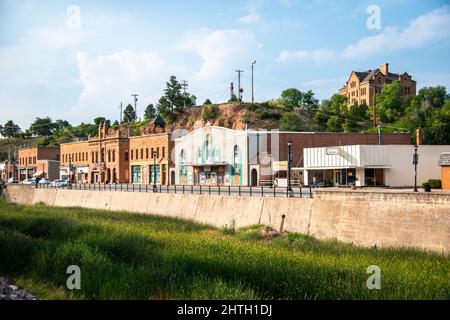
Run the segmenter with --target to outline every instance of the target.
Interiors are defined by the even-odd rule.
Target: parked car
[[[45,178],[41,178],[38,183],[41,184],[49,184],[50,182],[51,181]]]
[[[20,183],[25,184],[31,184],[29,185],[34,184],[36,183],[36,178],[31,178],[24,180]]]
[[[52,186],[57,187],[61,187],[68,186],[68,184],[67,180],[57,179],[53,181],[49,184]]]

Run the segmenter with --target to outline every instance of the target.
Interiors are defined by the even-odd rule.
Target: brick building
[[[50,180],[57,179],[59,175],[60,147],[30,147],[19,149],[18,156],[18,177],[20,181],[34,177],[46,178]]]
[[[89,173],[89,183],[128,183],[130,178],[129,169],[129,133],[126,128],[108,129],[107,125],[104,123],[99,126],[98,136],[88,139]]]
[[[66,180],[77,183],[89,183],[89,149],[88,140],[76,142],[61,144],[60,149],[61,153],[61,157],[60,178]]]
[[[18,176],[17,165],[14,160],[10,161],[6,160],[2,163],[0,163],[0,178],[5,181],[6,181],[11,178],[14,178],[14,180],[18,180]]]
[[[304,183],[303,178],[303,150],[306,148],[323,147],[341,145],[375,145],[379,144],[386,145],[411,145],[411,138],[409,133],[383,133],[379,136],[375,133],[336,133],[314,132],[288,132],[266,131],[249,131],[249,172],[250,176],[249,180],[252,185],[257,185],[267,183],[271,180],[278,179],[281,181],[287,177],[288,140],[292,142],[291,150],[292,154],[292,179],[296,184]]]
[[[173,144],[170,133],[156,133],[142,136],[130,137],[129,148],[129,157],[131,178],[130,182],[140,184],[154,184],[152,183],[167,185],[169,182],[170,167],[172,166],[171,156],[171,152],[173,148]]]

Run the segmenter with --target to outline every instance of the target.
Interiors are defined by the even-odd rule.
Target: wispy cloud
[[[260,19],[260,15],[258,14],[251,14],[244,16],[238,19],[239,22],[243,24],[251,24],[258,23]]]
[[[434,43],[450,39],[450,10],[448,5],[443,7],[432,11],[413,20],[405,29],[401,30],[397,27],[387,27],[379,34],[372,36],[362,38],[358,42],[347,45],[344,49],[339,51],[326,48],[322,48],[314,50],[282,51],[279,55],[277,61],[299,60],[312,61],[318,64],[323,62],[341,59],[352,59],[360,56],[375,55],[384,52],[389,52],[412,48],[421,47]]]

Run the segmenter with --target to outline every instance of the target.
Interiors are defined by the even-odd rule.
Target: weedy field
[[[260,232],[261,226],[238,230],[218,229],[176,219],[78,208],[59,208],[42,205],[30,206],[20,206],[0,201],[0,275],[12,279],[26,290],[42,299],[450,299],[450,257],[407,249],[390,249],[362,248],[334,241],[324,242],[303,235],[291,233],[284,237],[266,238]],[[68,265],[78,265],[81,269],[81,290],[66,290],[67,270]],[[369,265],[378,265],[381,270],[381,289],[368,290],[366,283],[369,276],[366,272]]]

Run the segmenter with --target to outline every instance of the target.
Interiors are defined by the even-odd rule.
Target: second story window
[[[128,151],[125,151],[125,161],[128,161],[129,160],[129,156]]]

